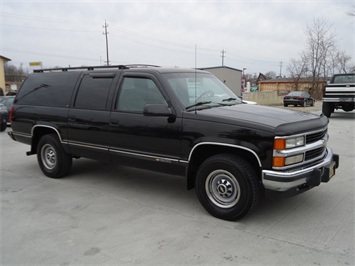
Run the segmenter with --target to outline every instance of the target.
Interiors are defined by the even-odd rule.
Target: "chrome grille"
[[[323,139],[323,138],[327,133],[327,129],[325,129],[325,130],[309,134],[310,135],[306,135],[306,144],[309,144],[317,141]]]
[[[321,156],[324,154],[326,147],[319,147],[321,148],[314,149],[306,152],[305,155],[305,161],[312,160]]]

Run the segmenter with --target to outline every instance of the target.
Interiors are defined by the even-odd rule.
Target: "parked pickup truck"
[[[341,109],[347,112],[354,110],[355,106],[355,73],[351,74],[337,74],[332,77],[329,84],[326,85],[323,90],[323,101],[322,110],[323,114],[329,118],[334,111],[334,110]]]
[[[263,197],[265,190],[290,193],[300,193],[330,180],[339,164],[339,157],[327,146],[328,136],[328,120],[326,116],[255,105],[245,104],[214,76],[207,72],[187,69],[150,67],[112,66],[100,67],[53,69],[37,70],[26,79],[19,90],[10,113],[13,128],[8,134],[14,140],[30,145],[27,155],[36,154],[39,166],[44,174],[52,178],[60,178],[69,174],[73,159],[82,157],[110,161],[134,167],[186,177],[188,189],[196,188],[197,195],[203,207],[213,216],[228,220],[236,220],[249,213]]]

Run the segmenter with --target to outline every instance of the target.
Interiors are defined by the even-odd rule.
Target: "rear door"
[[[87,73],[83,75],[68,115],[68,140],[72,154],[89,158],[107,160],[109,159],[108,151],[109,143],[107,137],[109,126],[111,102],[115,81],[116,73],[102,73]]]

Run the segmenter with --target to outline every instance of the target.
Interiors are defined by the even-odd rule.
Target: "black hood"
[[[328,119],[323,115],[318,115],[306,112],[293,111],[279,108],[256,105],[244,104],[239,104],[237,105],[220,107],[216,107],[208,109],[198,110],[196,114],[199,115],[199,119],[216,122],[223,123],[243,125],[243,126],[252,128],[256,127],[260,129],[261,127],[267,131],[272,131],[278,136],[301,133],[307,131],[311,131],[323,128],[327,125]],[[194,115],[196,111],[192,111],[188,114]],[[189,117],[191,115],[185,114]]]

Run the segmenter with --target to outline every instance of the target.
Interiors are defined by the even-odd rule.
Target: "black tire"
[[[63,177],[68,174],[71,168],[72,164],[72,156],[66,153],[63,148],[56,134],[49,134],[43,136],[39,141],[37,148],[37,157],[38,163],[43,173],[47,176],[53,178],[59,178]]]
[[[0,128],[0,132],[6,131],[5,130],[7,126],[7,121],[4,119],[1,123]]]
[[[284,107],[288,107],[288,104],[284,104]]]
[[[322,108],[322,112],[326,117],[330,118],[332,111],[332,109],[329,103],[325,102],[323,102]]]
[[[198,170],[196,180],[196,192],[201,204],[211,215],[221,219],[233,221],[241,218],[249,213],[257,204],[261,195],[260,183],[257,178],[255,170],[243,159],[238,156],[227,154],[220,154],[209,158],[201,164]]]

